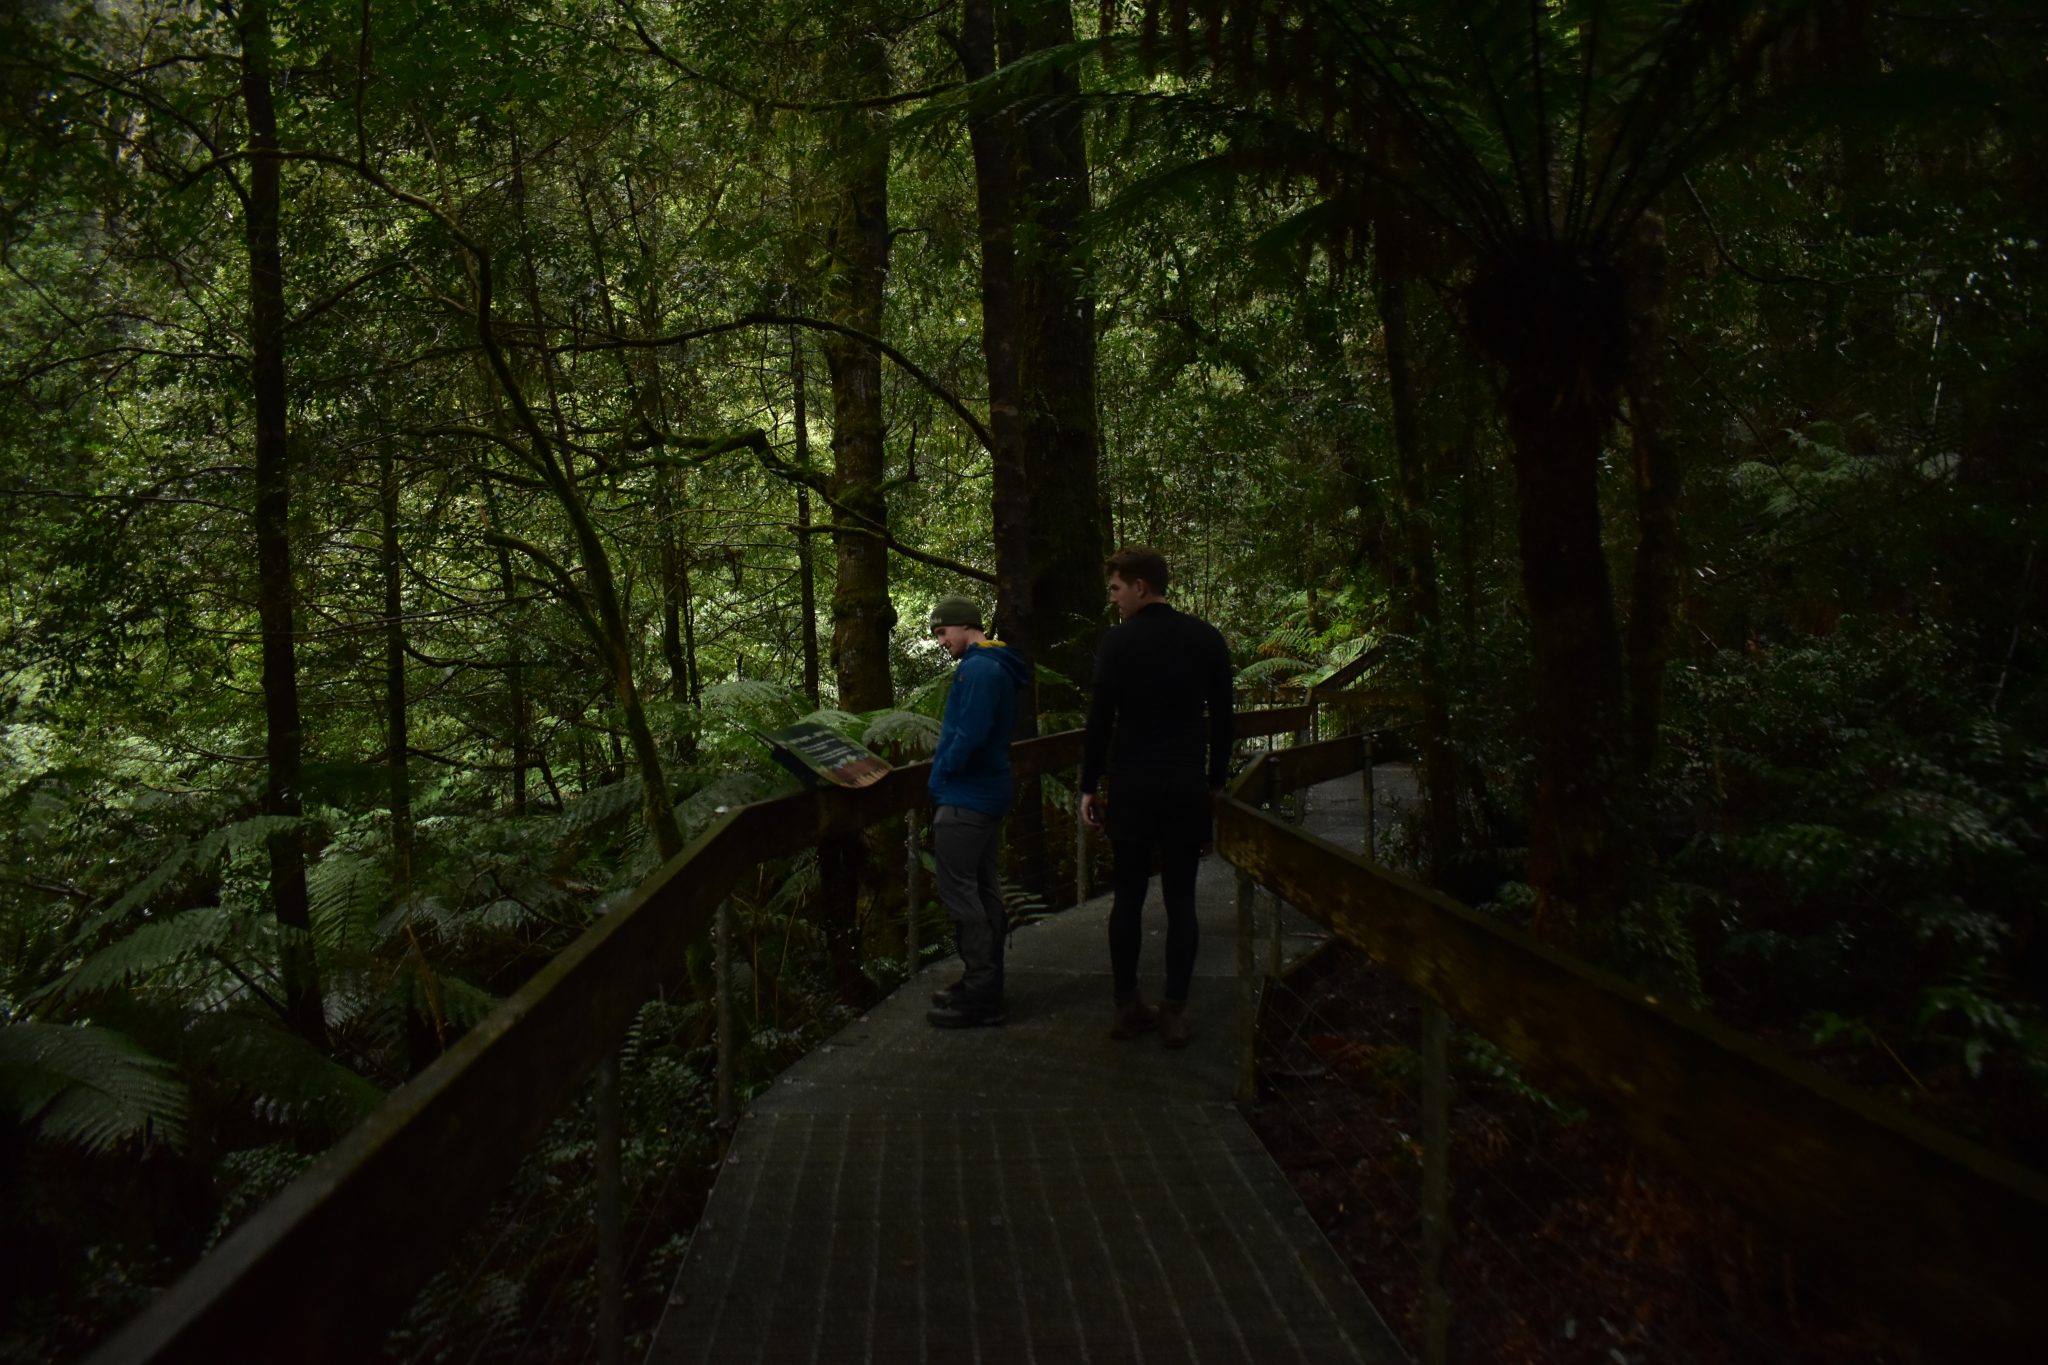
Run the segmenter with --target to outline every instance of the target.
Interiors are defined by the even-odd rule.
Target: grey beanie
[[[928,622],[928,630],[946,626],[962,626],[980,629],[983,623],[979,605],[972,599],[962,595],[953,594],[940,597],[932,608]]]

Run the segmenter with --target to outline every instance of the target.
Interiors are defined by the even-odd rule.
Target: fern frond
[[[636,777],[624,781],[589,789],[567,804],[558,820],[565,831],[581,831],[637,809],[640,798],[640,783]]]
[[[98,932],[121,922],[161,894],[172,881],[193,859],[194,849],[193,845],[184,845],[175,849],[147,874],[86,924],[81,938],[89,942]]]
[[[865,722],[863,717],[839,709],[827,707],[813,711],[799,719],[804,722],[820,725],[845,738],[857,739],[862,732]]]
[[[202,1060],[207,1083],[260,1119],[283,1126],[319,1127],[335,1133],[353,1124],[383,1100],[382,1089],[331,1059],[302,1037],[261,1016],[231,1010],[211,1013],[197,1022],[188,1035],[196,1060]]]
[[[789,874],[754,914],[758,922],[772,921],[778,924],[783,918],[792,914],[799,908],[816,900],[822,884],[820,865],[814,853],[808,853],[793,860]]]
[[[357,854],[331,853],[307,871],[312,929],[316,944],[325,949],[366,948],[372,942],[379,911],[388,895],[388,878],[382,860]]]
[[[941,728],[937,720],[929,716],[906,710],[890,710],[877,717],[860,736],[860,742],[870,750],[887,751],[902,758],[926,757],[935,751]]]
[[[162,972],[201,953],[209,953],[228,941],[235,926],[234,911],[215,905],[192,910],[159,920],[152,920],[90,956],[59,985],[58,995],[76,997],[125,986],[133,981]]]
[[[736,680],[704,689],[701,700],[704,712],[741,725],[762,728],[774,728],[789,724],[798,718],[805,708],[805,698],[787,686],[758,680]]]
[[[951,669],[947,669],[917,687],[904,697],[898,710],[925,716],[936,721],[942,716],[945,698],[950,687],[953,674]]]
[[[301,832],[312,827],[316,822],[305,816],[258,815],[238,821],[210,833],[196,847],[196,857],[201,864],[209,864],[225,848],[232,856],[241,857],[264,847],[271,836],[278,833]]]
[[[763,774],[751,770],[724,774],[710,781],[677,806],[676,810],[686,838],[694,838],[715,819],[720,808],[742,805],[767,798],[778,789],[779,784]]]
[[[180,1148],[186,1143],[190,1119],[189,1094],[175,1067],[117,1031],[95,1026],[70,1026],[25,1022],[0,1026],[0,1102],[47,1141],[78,1145],[93,1153],[106,1152],[134,1140],[158,1137]]]
[[[1287,677],[1303,673],[1316,666],[1300,659],[1285,657],[1273,657],[1259,660],[1239,672],[1235,681],[1240,688],[1279,682]]]
[[[458,976],[441,971],[416,959],[405,965],[398,978],[396,995],[408,1007],[433,1016],[457,1031],[467,1030],[487,1016],[499,1003],[498,997]]]

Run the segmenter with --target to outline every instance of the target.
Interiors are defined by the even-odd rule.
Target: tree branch
[[[727,321],[654,338],[613,337],[598,341],[575,340],[549,348],[556,353],[580,353],[622,348],[649,349],[685,345],[689,342],[753,327],[795,327],[841,335],[867,346],[888,359],[961,418],[987,452],[995,452],[993,436],[962,400],[893,346],[869,334],[843,324],[798,314],[751,312]]]

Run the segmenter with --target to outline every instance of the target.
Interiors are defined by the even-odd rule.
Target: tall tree
[[[255,409],[255,517],[267,766],[264,813],[294,822],[268,837],[271,906],[280,927],[285,1010],[293,1026],[310,1039],[324,1043],[327,1031],[312,937],[303,834],[297,823],[303,812],[303,730],[294,639],[295,599],[291,537],[291,456],[287,419],[284,276],[281,243],[281,167],[273,86],[270,0],[249,0],[240,16],[241,83],[250,150],[244,221],[249,274],[250,380]]]
[[[889,595],[888,512],[884,484],[887,473],[881,356],[867,343],[829,331],[820,338],[832,389],[834,466],[827,483],[834,510],[833,660],[842,710],[863,711],[886,707],[893,699],[889,644],[896,617]],[[860,104],[885,98],[891,85],[886,44],[872,26],[856,25],[826,49],[831,87],[855,105],[827,114],[823,166],[830,217],[825,227],[826,261],[820,293],[824,317],[872,337],[881,335],[890,244],[888,189],[889,145],[887,112]]]
[[[1095,303],[1082,223],[1090,209],[1089,169],[1079,83],[1070,68],[1044,63],[1014,84],[1007,126],[1012,135],[1017,396],[1028,502],[1031,625],[1041,659],[1076,683],[1086,681],[1104,612],[1101,567],[1104,556],[1096,379]],[[1074,42],[1073,13],[1068,0],[1003,0],[994,16],[1002,63],[1006,68]]]

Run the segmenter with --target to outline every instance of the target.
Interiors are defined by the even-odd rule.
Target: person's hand
[[[1099,793],[1082,793],[1081,800],[1081,813],[1084,820],[1089,826],[1100,829],[1104,824],[1105,803]]]

